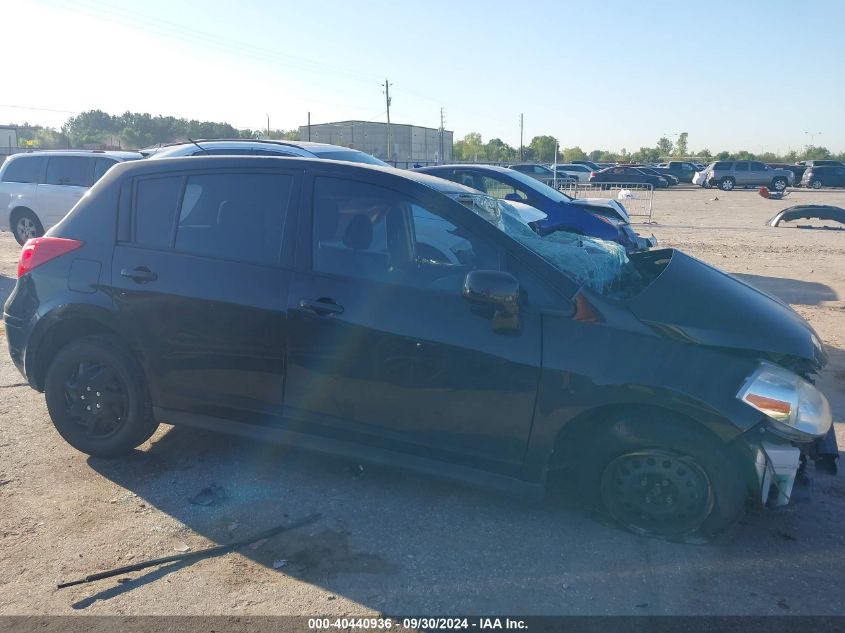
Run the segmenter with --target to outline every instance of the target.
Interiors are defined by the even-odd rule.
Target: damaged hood
[[[665,335],[701,345],[738,350],[759,354],[786,366],[816,371],[827,363],[827,357],[816,334],[810,325],[785,303],[734,277],[677,250],[666,249],[650,253],[652,272],[657,274],[651,283],[635,296],[627,300],[628,306],[637,318]],[[636,262],[638,255],[633,255],[631,260]]]
[[[630,223],[630,217],[622,204],[616,200],[603,198],[572,198],[567,204],[588,208],[596,208],[616,216],[617,218],[625,223]]]

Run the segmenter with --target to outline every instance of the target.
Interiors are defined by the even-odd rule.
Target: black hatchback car
[[[46,236],[29,241],[22,250],[17,283],[4,308],[10,356],[34,389],[43,390],[55,428],[72,446],[91,455],[119,456],[144,442],[161,422],[270,439],[539,494],[552,471],[572,467],[587,501],[602,505],[622,524],[640,533],[677,537],[717,532],[737,519],[749,498],[759,499],[772,453],[795,452],[831,427],[830,406],[810,380],[827,359],[812,328],[786,305],[676,250],[657,250],[627,257],[620,246],[560,232],[539,236],[502,202],[452,182],[388,168],[291,158],[200,157],[116,165]]]

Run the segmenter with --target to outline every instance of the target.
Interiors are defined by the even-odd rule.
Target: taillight
[[[18,268],[18,278],[41,265],[83,246],[84,242],[71,239],[51,237],[39,237],[27,241],[21,250]]]
[[[593,178],[597,176],[597,172],[594,171],[590,173],[590,178]]]

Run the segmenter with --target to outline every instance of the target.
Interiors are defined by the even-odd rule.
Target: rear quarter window
[[[731,168],[733,164],[734,163],[728,162],[717,162],[713,165],[713,169],[720,170],[727,170]]]
[[[44,159],[43,157],[36,156],[23,157],[8,159],[3,172],[2,182],[28,183],[37,183],[39,179]]]

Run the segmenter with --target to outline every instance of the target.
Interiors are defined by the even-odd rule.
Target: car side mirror
[[[462,292],[463,297],[473,304],[480,307],[487,306],[495,308],[492,318],[492,327],[494,331],[513,331],[519,329],[519,308],[520,286],[518,280],[512,275],[505,272],[486,270],[470,271],[466,276]]]
[[[524,200],[517,194],[515,193],[507,193],[504,198],[506,201],[521,202]]]

